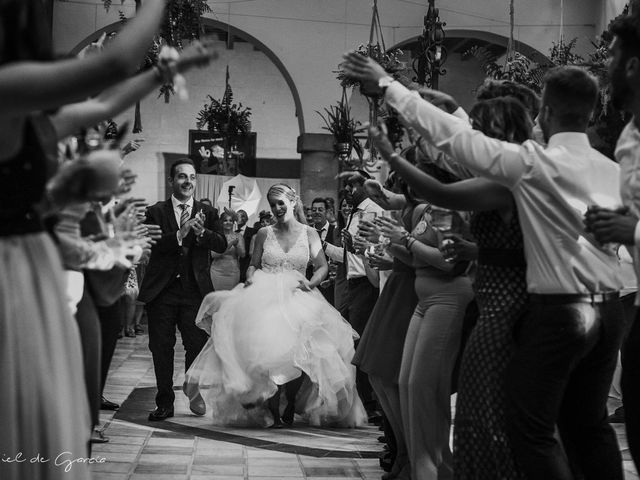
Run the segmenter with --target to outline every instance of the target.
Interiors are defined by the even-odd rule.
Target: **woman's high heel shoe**
[[[295,404],[291,403],[288,403],[283,413],[282,418],[283,423],[287,425],[292,425],[294,420],[295,410]]]

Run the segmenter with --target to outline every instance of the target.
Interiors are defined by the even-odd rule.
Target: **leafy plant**
[[[362,131],[361,123],[351,116],[351,112],[350,108],[343,100],[336,104],[324,109],[325,113],[324,116],[321,112],[316,111],[325,123],[323,129],[329,131],[333,136],[336,144],[341,143],[346,143],[352,146],[360,158],[363,154],[362,146],[356,136],[358,132]]]
[[[366,57],[370,57],[382,66],[388,73],[392,75],[404,69],[406,65],[398,59],[403,55],[403,51],[398,49],[388,52],[384,52],[379,44],[368,44],[362,44],[357,47],[356,52]],[[347,76],[339,64],[339,70],[333,72],[337,74],[336,78],[339,80],[342,87],[348,87],[361,86],[359,81]]]
[[[230,136],[243,135],[251,132],[251,108],[247,107],[243,107],[242,103],[233,103],[233,94],[230,86],[228,86],[222,100],[218,100],[209,95],[207,96],[210,102],[204,105],[197,115],[197,128],[202,130],[205,126],[209,131],[221,133]]]
[[[161,27],[160,36],[166,44],[180,48],[182,48],[182,39],[190,39],[199,38],[202,28],[200,18],[203,14],[212,12],[206,0],[168,0],[166,10],[166,15]],[[113,4],[113,0],[103,0],[103,6],[108,11]],[[140,6],[140,0],[136,0],[136,11]],[[124,13],[120,12],[121,20]],[[121,6],[125,0],[120,0]]]
[[[576,39],[567,42],[561,41],[553,44],[550,50],[549,62],[542,64],[536,64],[517,52],[502,65],[498,63],[498,59],[495,53],[485,47],[475,47],[464,53],[478,59],[489,78],[511,80],[525,85],[540,93],[542,89],[542,84],[545,73],[552,67],[564,65],[573,65],[585,68],[598,79],[600,90],[600,100],[596,107],[590,126],[597,136],[595,147],[608,157],[613,157],[616,142],[628,119],[623,113],[615,110],[611,104],[610,85],[608,70],[608,50],[613,38],[610,28],[611,23],[597,41],[592,43],[594,50],[588,54],[587,59],[575,53]],[[630,8],[627,4],[620,16],[628,15]]]
[[[518,52],[516,52],[503,64],[498,63],[498,56],[491,50],[484,46],[475,46],[464,53],[464,56],[472,56],[478,60],[487,77],[498,80],[510,80],[525,85],[540,94],[543,76],[549,66],[537,64]]]
[[[145,70],[157,64],[158,55],[163,44],[182,49],[182,39],[190,39],[199,38],[202,28],[200,17],[204,14],[212,11],[205,0],[169,0],[166,9],[166,15],[158,35],[154,40],[143,61],[140,69]],[[138,133],[142,131],[142,126],[140,108],[140,103],[136,102],[134,127],[132,133]],[[172,85],[165,85],[160,88],[159,97],[164,96],[167,103],[174,92]],[[108,11],[113,4],[113,0],[103,0],[103,7]],[[124,24],[127,20],[124,12],[119,11],[120,22]],[[135,0],[136,13],[141,5],[141,0]],[[124,4],[124,0],[120,0],[120,5]]]

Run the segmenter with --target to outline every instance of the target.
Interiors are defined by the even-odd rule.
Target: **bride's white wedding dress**
[[[293,247],[286,253],[277,241],[272,227],[268,227],[263,249],[262,269],[255,272],[252,285],[244,289],[242,284],[230,291],[212,292],[204,298],[195,322],[212,336],[186,374],[186,392],[198,387],[216,424],[248,425],[253,424],[268,425],[274,421],[264,402],[275,394],[278,387],[298,377],[304,372],[309,378],[299,393],[296,402],[296,411],[301,414],[313,425],[357,426],[366,423],[366,414],[355,388],[355,367],[350,363],[354,353],[354,339],[358,337],[351,327],[318,291],[305,292],[297,288],[309,261],[308,227],[305,226]]]

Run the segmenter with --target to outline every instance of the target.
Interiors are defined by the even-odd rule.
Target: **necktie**
[[[180,217],[180,227],[181,227],[188,221],[190,216],[189,212],[189,208],[187,204],[180,204],[179,207],[180,207],[182,211]]]

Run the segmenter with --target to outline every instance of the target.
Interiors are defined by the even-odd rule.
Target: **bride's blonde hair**
[[[278,198],[285,198],[294,203],[294,215],[297,221],[303,224],[307,225],[304,209],[300,198],[292,187],[286,184],[273,184],[267,192],[267,200],[269,197]]]

